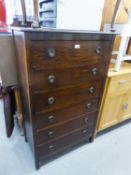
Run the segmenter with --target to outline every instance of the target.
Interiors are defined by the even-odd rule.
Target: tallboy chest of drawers
[[[108,68],[115,34],[107,33],[93,33],[85,31],[74,31],[52,30],[14,29],[13,32],[16,49],[19,78],[19,86],[23,108],[23,112],[25,123],[25,136],[31,147],[35,156],[36,168],[48,161],[51,160],[68,151],[92,140],[94,136],[99,107],[102,95]]]

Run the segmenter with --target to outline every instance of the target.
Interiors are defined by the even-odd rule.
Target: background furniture
[[[116,2],[120,0],[105,0],[105,3],[103,11],[102,20],[101,30],[105,29],[104,28],[105,23],[106,24],[110,24],[112,19],[112,16],[116,6]],[[125,0],[121,2],[125,2],[121,5],[120,5],[118,14],[115,19],[115,23],[119,25],[124,24],[128,22],[128,17],[125,11],[124,6],[128,9],[129,9],[131,5],[131,1],[129,0]]]
[[[110,33],[92,33],[80,31],[48,30],[36,29],[38,30],[17,28],[18,29],[14,29],[14,37],[17,54],[17,58],[19,74],[19,85],[23,109],[23,113],[25,121],[25,135],[30,144],[35,156],[36,168],[37,168],[44,163],[76,147],[85,142],[91,141],[94,137],[97,118],[107,72],[114,39],[114,35]]]
[[[114,72],[113,68],[110,68],[108,74],[108,76],[106,82],[104,93],[102,101],[101,108],[99,115],[99,119],[97,129],[97,131],[100,131],[104,129],[108,128],[121,122],[130,118],[131,118],[131,65],[126,63],[124,63],[119,72]]]
[[[124,26],[128,21],[128,16],[125,10],[125,9],[129,10],[131,6],[131,1],[129,0],[124,0],[124,1],[122,0],[122,2],[120,6],[119,5],[119,10],[115,19],[114,29],[118,32],[116,33],[121,33],[122,29],[123,31]],[[110,24],[112,20],[112,15],[116,7],[116,2],[120,0],[105,0],[105,3],[103,13],[101,29],[102,30],[106,31],[106,32],[111,30],[110,26],[111,26]],[[119,35],[117,35],[115,41],[114,45],[114,49],[112,50],[116,51],[114,50],[119,50],[121,40],[121,36]],[[116,59],[117,55],[116,54],[111,57],[115,59]],[[131,55],[131,50],[129,47],[128,51],[129,50],[128,54],[130,53]]]
[[[14,92],[14,87],[18,85],[17,78],[16,61],[14,45],[13,44],[13,39],[12,34],[8,33],[4,33],[3,35],[1,32],[0,37],[0,69],[1,79],[2,83],[1,84],[2,88],[1,88],[3,100],[4,102],[4,107],[5,121],[7,137],[10,137],[12,133],[14,126],[14,115],[16,111],[16,108]]]
[[[5,87],[17,85],[17,75],[16,64],[15,49],[13,43],[13,39],[12,34],[8,33],[7,33],[2,34],[1,32],[0,37],[0,70],[2,82],[2,86]]]
[[[34,14],[32,21],[33,22],[28,22],[27,19],[28,18],[27,15],[26,10],[28,13],[28,3],[27,5],[25,0],[21,0],[21,4],[23,16],[23,20],[21,24],[21,26],[30,27],[39,28],[39,24],[38,11],[38,1],[37,0],[33,0],[33,8],[32,6]]]
[[[14,117],[16,110],[16,105],[15,101],[14,90],[10,87],[5,87],[3,88],[2,89],[2,93],[4,108],[5,123],[6,129],[6,133],[7,137],[10,137],[12,134],[14,127]]]

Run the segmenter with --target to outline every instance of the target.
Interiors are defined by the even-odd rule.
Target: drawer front
[[[99,82],[89,82],[88,84],[67,88],[62,90],[46,92],[42,91],[34,91],[34,93],[32,97],[32,103],[34,110],[34,111],[36,114],[42,112],[42,111],[47,112],[49,112],[67,107],[71,106],[69,105],[77,104],[86,100],[96,98],[100,96],[101,95],[102,87],[102,81],[97,81]]]
[[[119,94],[126,92],[126,91],[131,89],[131,74],[127,74],[127,75],[116,76],[116,77],[111,78],[108,90],[108,94],[112,94],[113,95],[117,94],[121,93]]]
[[[97,119],[97,113],[99,112],[93,112],[95,113],[91,113],[85,114],[81,117],[66,123],[55,126],[51,128],[47,129],[44,128],[40,130],[37,132],[36,133],[36,143],[39,144],[43,143],[44,141],[44,143],[48,141],[49,141],[49,142],[64,136],[74,131],[87,126],[87,127],[92,126],[92,127],[94,126],[95,128],[96,117]]]
[[[41,3],[40,5],[40,9],[39,14],[41,18],[48,18],[48,17],[52,18],[56,17],[56,4],[53,2],[50,2],[46,3]]]
[[[44,18],[42,19],[41,19],[40,23],[40,27],[49,27],[56,28],[56,18]],[[39,61],[39,63],[40,63],[40,62]]]
[[[31,83],[34,90],[39,90],[46,89],[51,90],[62,87],[68,86],[72,86],[78,84],[84,83],[89,81],[90,80],[95,80],[103,78],[106,76],[107,68],[107,64],[104,64],[91,66],[90,67],[84,66],[76,68],[50,69],[46,70],[45,71],[43,66],[43,70],[39,69],[35,69],[32,71],[31,82],[33,83]]]
[[[90,134],[91,136],[94,131],[94,128],[92,127],[86,127],[84,128],[79,130],[58,140],[51,143],[48,143],[43,145],[39,145],[37,146],[38,150],[38,153],[39,157],[46,156],[52,155],[60,151],[65,148],[80,142],[83,139],[90,138],[89,137]],[[88,140],[90,139],[86,139]]]
[[[83,103],[72,106],[68,107],[70,108],[65,108],[61,110],[53,111],[49,113],[38,113],[35,117],[35,127],[38,131],[42,129],[43,128],[52,127],[56,125],[57,124],[61,124],[63,123],[71,120],[82,116],[82,115],[86,113],[91,112],[98,110],[99,103],[99,99],[95,99],[91,100],[88,100],[83,102]]]
[[[41,41],[32,41],[30,47],[30,52],[31,64],[33,68],[43,68],[46,64],[46,68],[50,69],[51,68],[62,68],[62,67],[66,68],[80,66],[92,65],[109,61],[111,45],[110,41],[45,41],[47,42]]]
[[[46,11],[50,11],[55,9],[56,7],[56,2],[44,2],[42,3],[41,1],[40,6],[40,11],[43,11],[41,10]]]
[[[42,11],[39,13],[41,20],[44,20],[42,21],[52,18],[56,18],[56,10],[54,9],[47,11]]]

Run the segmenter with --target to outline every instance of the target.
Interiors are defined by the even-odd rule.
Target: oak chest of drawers
[[[119,72],[115,72],[114,70],[114,66],[113,68],[111,67],[108,72],[108,76],[106,80],[106,83],[103,96],[101,105],[99,113],[99,118],[97,127],[97,131],[99,132],[103,130],[116,125],[125,121],[129,119],[131,119],[131,65],[128,63],[123,63]]]
[[[106,76],[110,59],[111,52],[114,39],[114,35],[109,33],[95,33],[80,31],[43,30],[23,29],[14,29],[13,31],[17,54],[18,69],[19,75],[19,85],[23,107],[23,111],[25,122],[25,136],[30,144],[35,156],[36,168],[39,168],[40,165],[51,160],[76,147],[86,142],[86,143],[92,140],[94,136],[100,101],[102,96]]]

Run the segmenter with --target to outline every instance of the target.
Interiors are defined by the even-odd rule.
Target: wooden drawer
[[[111,78],[109,83],[108,92],[107,94],[110,94],[115,95],[121,93],[123,93],[130,89],[131,89],[131,74],[125,74],[127,75],[122,75],[113,77]]]
[[[74,132],[73,133],[62,138],[51,143],[42,144],[37,146],[38,153],[39,157],[52,155],[62,150],[63,149],[64,149],[69,146],[74,145],[82,140],[87,138],[87,140],[89,140],[89,136],[94,132],[94,128],[92,127],[86,127],[84,128]]]
[[[40,144],[44,142],[44,143],[48,141],[49,142],[62,137],[65,136],[73,131],[87,126],[87,127],[92,126],[94,126],[95,125],[98,112],[96,110],[96,112],[85,114],[83,116],[71,121],[58,125],[55,126],[48,129],[44,128],[40,130],[37,132],[36,133],[36,140],[37,144]]]
[[[30,47],[30,58],[31,64],[33,68],[49,68],[47,69],[54,68],[59,68],[76,67],[81,66],[92,65],[105,62],[105,61],[109,61],[109,56],[110,58],[109,52],[111,48],[111,44],[110,41],[45,41],[47,42],[41,41],[32,41]]]
[[[107,66],[107,64],[102,63],[104,64],[90,66],[90,67],[85,66],[74,68],[53,69],[43,70],[48,68],[43,67],[43,69],[36,69],[33,71],[32,72],[31,80],[31,84],[34,90],[41,90],[46,89],[50,90],[58,88],[61,88],[65,86],[72,86],[78,84],[84,83],[89,81],[90,80],[95,80],[103,78],[106,76]]]
[[[34,91],[34,93],[32,97],[32,103],[34,110],[34,111],[36,114],[43,111],[46,112],[50,112],[55,110],[64,108],[74,104],[77,104],[86,100],[96,98],[100,96],[101,94],[102,89],[100,88],[104,87],[101,85],[103,84],[102,81],[97,81],[99,82],[90,82],[86,84],[72,87],[64,89],[51,91],[52,92],[40,91]]]
[[[56,125],[57,124],[61,124],[63,123],[71,120],[82,116],[84,114],[90,112],[96,111],[98,109],[99,103],[99,99],[94,99],[92,100],[87,100],[82,103],[78,104],[74,106],[75,105],[68,107],[70,108],[65,108],[61,110],[53,111],[49,113],[37,113],[37,114],[34,119],[35,121],[35,127],[37,131],[41,130],[43,128],[51,127]]]

